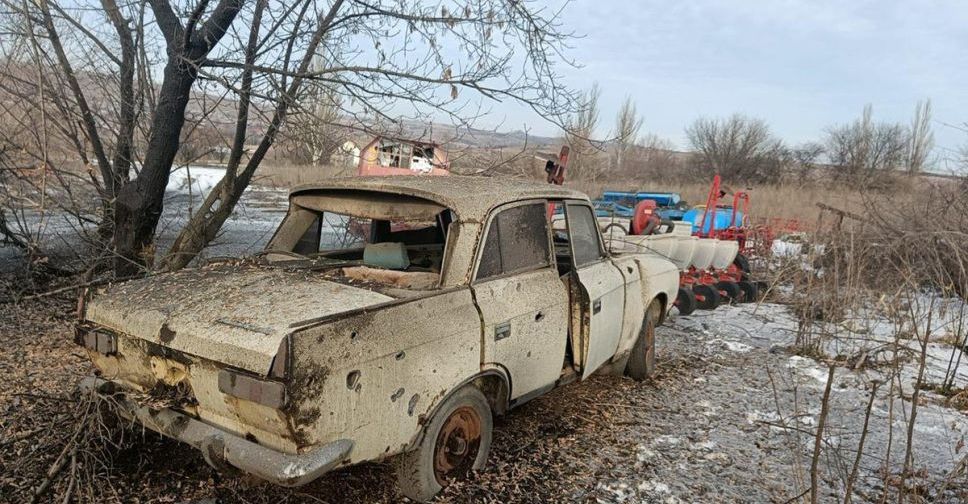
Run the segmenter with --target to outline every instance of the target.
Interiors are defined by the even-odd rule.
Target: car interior
[[[318,211],[313,221],[292,249],[293,253],[312,259],[318,264],[340,266],[331,270],[330,274],[344,276],[353,280],[382,283],[402,288],[423,289],[435,287],[439,282],[447,231],[454,218],[451,210],[443,210],[431,221],[411,221],[399,219],[375,219],[358,217],[327,211]]]

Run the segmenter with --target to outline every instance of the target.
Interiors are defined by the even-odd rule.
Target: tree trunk
[[[164,269],[175,270],[185,267],[216,235],[233,211],[260,163],[271,146],[287,112],[288,107],[286,102],[282,102],[278,107],[266,135],[242,171],[236,177],[225,177],[212,189],[199,209],[182,230],[164,259]]]
[[[180,144],[180,136],[185,120],[185,112],[197,73],[194,66],[184,61],[180,55],[172,55],[165,69],[163,82],[154,116],[144,164],[139,175],[134,181],[124,185],[119,192],[114,207],[115,274],[120,277],[130,276],[151,265],[154,258],[153,238],[163,207],[164,192],[168,182],[171,168]]]
[[[211,191],[199,210],[182,230],[164,259],[164,269],[175,270],[185,267],[216,235],[232,212],[275,139],[286,119],[292,101],[299,91],[314,55],[345,0],[335,0],[319,23],[306,49],[295,76],[281,97],[265,134],[241,172],[236,174],[242,146],[233,150],[234,157],[230,162],[226,175]],[[241,104],[236,141],[244,137],[248,100],[248,85],[243,85],[243,100]],[[247,52],[254,53],[257,31],[254,27]],[[251,64],[248,60],[247,71],[251,71]],[[257,19],[261,10],[257,7]]]

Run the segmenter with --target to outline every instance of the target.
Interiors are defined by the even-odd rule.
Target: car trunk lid
[[[230,262],[135,280],[107,287],[93,296],[86,308],[86,319],[98,325],[181,352],[260,374],[267,374],[281,342],[294,323],[308,319],[329,316],[386,302],[394,298],[374,291],[325,279],[321,273],[307,269],[287,269],[266,267],[246,262]]]

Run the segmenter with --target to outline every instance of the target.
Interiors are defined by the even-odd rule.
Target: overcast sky
[[[630,94],[645,119],[644,128],[685,147],[683,128],[698,116],[721,116],[739,112],[765,119],[778,135],[792,143],[818,139],[828,125],[849,121],[860,114],[865,103],[872,103],[875,120],[909,121],[918,99],[932,98],[938,149],[955,149],[968,141],[968,134],[939,124],[968,122],[968,1],[958,0],[716,0],[660,1],[576,0],[565,7],[563,22],[585,37],[574,41],[571,54],[584,67],[565,70],[567,84],[585,89],[597,81],[602,89],[602,130],[599,135],[607,134],[622,98]],[[552,126],[544,124],[516,105],[495,106],[493,119],[507,118],[502,129],[525,123],[536,134],[556,134]]]

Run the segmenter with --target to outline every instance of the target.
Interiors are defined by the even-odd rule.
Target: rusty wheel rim
[[[437,482],[444,487],[452,479],[466,475],[473,467],[478,454],[481,438],[481,419],[479,415],[472,407],[462,406],[453,411],[444,423],[437,437],[434,454],[434,472]]]

